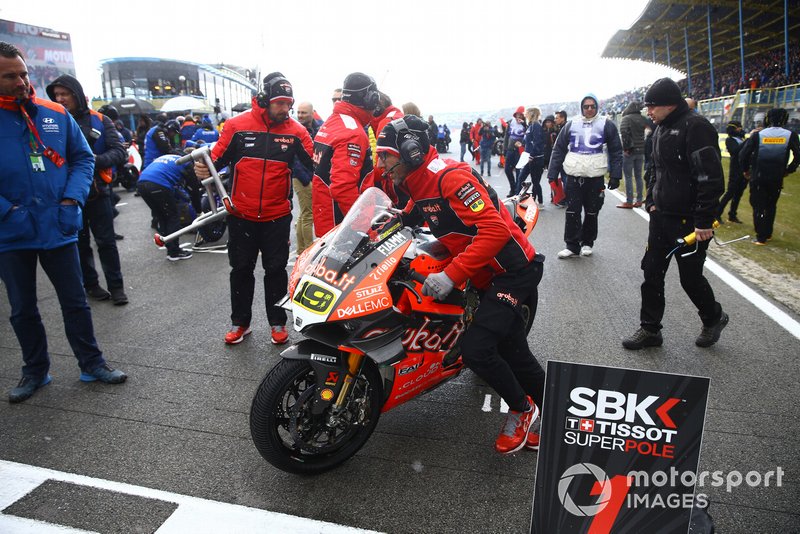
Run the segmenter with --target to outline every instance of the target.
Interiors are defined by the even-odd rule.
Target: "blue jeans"
[[[492,151],[491,146],[485,148],[483,147],[480,148],[480,171],[482,175],[485,163],[487,175],[491,177],[491,163]]]
[[[98,274],[95,268],[94,255],[91,247],[90,234],[94,236],[101,265],[106,281],[108,290],[123,288],[123,281],[113,222],[113,207],[108,189],[106,188],[95,198],[86,202],[83,211],[84,225],[78,236],[78,245],[84,285],[87,288],[97,286],[99,282]]]
[[[464,157],[467,151],[467,143],[462,143],[464,142],[460,143],[461,148],[460,153],[460,161],[462,162],[464,161]]]
[[[633,189],[635,178],[636,190],[636,201],[641,202],[644,198],[642,177],[644,160],[644,154],[623,154],[623,170],[625,181],[626,195],[628,203],[634,203],[634,193]]]
[[[49,372],[50,362],[45,331],[37,306],[36,283],[37,259],[55,288],[61,308],[67,338],[82,371],[90,372],[106,363],[95,339],[90,308],[87,303],[82,281],[82,277],[77,245],[74,243],[48,250],[14,250],[0,253],[0,278],[6,286],[11,310],[10,321],[18,339],[23,355],[22,375],[40,380]]]

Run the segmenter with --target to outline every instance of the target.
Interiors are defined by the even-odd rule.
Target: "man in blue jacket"
[[[77,122],[95,156],[95,171],[87,200],[83,208],[83,227],[78,236],[78,247],[85,290],[92,299],[100,301],[111,299],[115,305],[124,305],[129,302],[124,290],[124,284],[114,225],[114,206],[110,184],[113,178],[113,169],[127,160],[127,152],[123,146],[121,137],[111,119],[89,108],[81,83],[71,75],[65,74],[58,77],[45,88],[51,100],[62,105]],[[100,286],[91,245],[91,235],[94,236],[98,254],[108,290]]]
[[[128,376],[109,367],[95,340],[91,314],[83,288],[76,237],[83,224],[81,206],[85,204],[94,173],[94,156],[76,122],[62,106],[36,97],[28,79],[27,67],[20,51],[13,45],[0,41],[0,131],[4,132],[0,140],[0,278],[6,287],[11,309],[10,320],[22,350],[24,363],[20,383],[9,392],[9,402],[21,402],[33,395],[36,390],[51,381],[46,335],[37,307],[36,284],[37,260],[56,290],[64,319],[65,332],[81,369],[80,380],[90,382],[98,380],[113,384],[124,382]]]

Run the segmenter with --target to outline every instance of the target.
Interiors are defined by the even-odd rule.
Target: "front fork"
[[[333,412],[338,413],[346,407],[347,400],[355,380],[362,368],[366,355],[362,352],[350,348],[338,347],[348,353],[347,360],[348,371],[344,378],[343,384],[336,400],[333,404]]]

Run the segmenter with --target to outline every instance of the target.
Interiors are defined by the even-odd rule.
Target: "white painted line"
[[[0,510],[22,497],[47,480],[54,480],[174,503],[179,507],[156,532],[160,534],[174,534],[190,532],[194,534],[214,534],[234,531],[238,534],[260,534],[266,532],[290,532],[294,534],[350,534],[374,532],[341,525],[253,508],[203,499],[154,489],[0,460]],[[0,532],[11,534],[30,533],[81,533],[86,532],[48,523],[13,518],[10,522],[0,522]],[[13,517],[0,514],[0,521]]]
[[[485,412],[491,412],[491,403],[492,395],[490,394],[486,394],[484,400],[483,406],[482,407],[482,411]]]
[[[7,534],[99,534],[94,531],[90,531],[82,530],[60,525],[56,525],[31,519],[0,514],[0,532]]]
[[[120,207],[128,205],[128,203],[126,202],[120,202],[116,204],[115,205],[115,206]]]
[[[800,324],[790,316],[746,285],[734,275],[712,260],[706,257],[705,266],[722,281],[728,285],[735,291],[796,338],[800,339]],[[633,210],[649,223],[650,218],[643,208],[637,208]],[[625,197],[619,191],[609,191],[620,200],[624,201]]]
[[[500,399],[500,413],[508,413],[509,409],[509,407],[505,401],[501,398]]]

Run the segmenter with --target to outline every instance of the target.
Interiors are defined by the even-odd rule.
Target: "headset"
[[[258,106],[264,109],[268,109],[269,107],[270,101],[273,95],[273,88],[283,82],[290,83],[283,75],[278,75],[264,82],[262,90],[256,95],[256,99]]]
[[[346,101],[350,102],[352,98],[352,95],[363,93],[362,103],[361,107],[370,111],[374,110],[379,106],[381,97],[380,93],[377,89],[377,86],[375,82],[371,77],[367,76],[371,82],[367,86],[357,89],[344,89],[344,92],[349,94]],[[353,105],[358,105],[354,101]]]
[[[424,162],[425,156],[429,150],[430,144],[427,138],[421,141],[421,136],[426,134],[423,132],[417,132],[410,129],[403,117],[394,120],[390,123],[397,133],[397,144],[401,160],[412,168],[417,168]]]
[[[374,82],[367,87],[363,98],[364,104],[365,109],[370,110],[375,110],[379,106],[380,102],[380,94]]]

